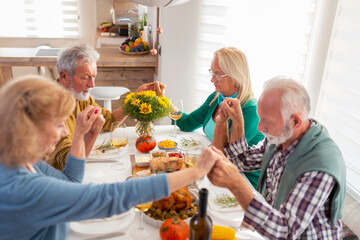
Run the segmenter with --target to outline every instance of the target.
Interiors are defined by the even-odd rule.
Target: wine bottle
[[[198,210],[198,214],[192,217],[191,221],[190,222],[190,227],[189,240],[209,240],[211,239],[212,227],[212,223],[211,219],[207,214],[207,206],[208,190],[204,188],[202,188],[199,193],[200,200],[199,201]]]

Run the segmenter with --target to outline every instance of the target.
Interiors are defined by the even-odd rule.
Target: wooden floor
[[[360,236],[360,203],[353,199],[350,195],[346,194],[345,202],[343,212],[343,222],[358,236]]]

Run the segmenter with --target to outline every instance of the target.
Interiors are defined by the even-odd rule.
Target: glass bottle
[[[190,222],[190,227],[189,240],[209,240],[211,239],[212,227],[212,223],[211,219],[207,214],[207,206],[208,190],[204,188],[202,188],[199,193],[199,199],[200,197],[198,208],[198,214],[192,217],[192,218]]]

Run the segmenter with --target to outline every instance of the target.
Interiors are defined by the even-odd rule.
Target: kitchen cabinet
[[[156,65],[156,57],[149,54],[132,56],[121,54],[119,48],[99,48],[96,50],[100,53],[100,58],[97,65],[98,67],[98,73],[96,79],[96,86],[121,86],[126,87],[133,91],[143,83],[153,82]],[[56,68],[56,53],[52,56],[39,56],[37,48],[0,48],[0,87],[12,78],[12,73],[11,68],[14,66],[43,66]],[[117,109],[120,105],[121,100],[112,101],[112,109]],[[127,120],[128,125],[134,125],[134,121]],[[98,101],[99,105],[103,105],[102,101]]]

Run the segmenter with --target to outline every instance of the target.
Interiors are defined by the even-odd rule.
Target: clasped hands
[[[83,111],[78,113],[76,123],[76,127],[75,131],[80,135],[92,134],[97,136],[100,132],[105,122],[105,120],[102,114],[101,113],[101,109],[95,107],[91,105],[88,105]]]
[[[212,184],[220,187],[231,188],[233,183],[235,186],[235,180],[242,177],[237,167],[228,160],[223,153],[223,152],[213,146],[209,147],[203,149],[202,153],[196,167],[200,168],[208,177]]]
[[[226,122],[229,118],[234,122],[243,122],[243,116],[242,111],[239,100],[235,98],[225,98],[225,99],[221,104],[219,108],[219,113],[215,119],[215,123],[218,124],[222,124]]]

